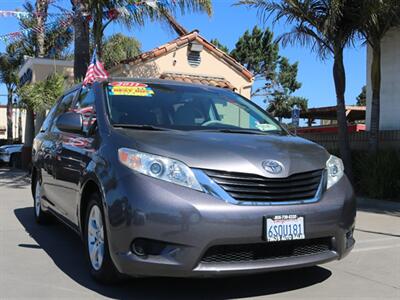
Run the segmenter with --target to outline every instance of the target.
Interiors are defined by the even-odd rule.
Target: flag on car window
[[[83,84],[85,86],[91,84],[97,80],[103,80],[107,79],[109,75],[107,71],[105,69],[103,64],[98,60],[95,48],[93,54],[91,61],[84,79]]]

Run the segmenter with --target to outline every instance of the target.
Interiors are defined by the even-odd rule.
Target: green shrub
[[[354,187],[357,195],[371,198],[384,199],[388,199],[400,201],[400,151],[390,150],[382,150],[375,156],[371,157],[367,151],[352,151],[352,159],[354,178]],[[339,150],[332,149],[328,152],[339,157],[340,157]]]
[[[357,194],[373,198],[386,199],[400,199],[400,152],[396,151],[384,150],[386,151],[381,151],[375,156],[371,156],[364,152],[357,152],[353,153],[354,184]]]

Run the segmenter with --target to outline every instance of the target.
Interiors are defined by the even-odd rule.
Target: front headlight
[[[190,168],[182,162],[161,156],[150,154],[127,148],[119,148],[118,153],[120,162],[131,169],[148,176],[173,183],[191,188],[199,191],[203,191],[203,189],[197,180],[194,174]]]
[[[335,156],[331,155],[327,162],[326,161],[326,166],[328,175],[327,182],[327,189],[328,189],[336,183],[343,177],[344,173],[344,167],[343,163],[341,159]]]

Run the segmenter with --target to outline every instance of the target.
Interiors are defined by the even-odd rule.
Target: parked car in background
[[[6,145],[0,146],[0,163],[5,163],[9,164],[10,167],[18,167],[20,163],[21,155],[23,144],[12,144],[10,145]]]
[[[222,276],[255,273],[311,266],[343,258],[351,251],[355,242],[353,236],[356,212],[355,200],[352,187],[344,172],[343,162],[315,143],[290,134],[272,117],[249,100],[229,90],[199,85],[159,80],[131,80],[124,78],[95,84],[89,89],[78,85],[66,92],[51,110],[34,142],[33,148],[32,193],[34,197],[33,213],[37,222],[42,223],[52,214],[75,230],[83,239],[88,265],[93,276],[103,282],[115,280],[119,274],[134,276]]]

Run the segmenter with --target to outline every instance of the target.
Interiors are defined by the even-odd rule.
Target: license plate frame
[[[305,233],[305,215],[287,214],[281,214],[283,215],[265,216],[263,218],[263,233],[262,238],[267,242],[276,242],[296,240],[303,240],[306,238]],[[279,235],[273,233],[279,233],[279,231],[284,234]],[[278,226],[282,225],[280,228],[271,226]],[[297,235],[295,233],[298,231]],[[297,230],[294,229],[297,228]]]

